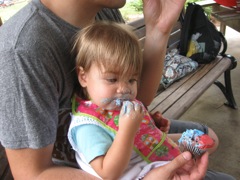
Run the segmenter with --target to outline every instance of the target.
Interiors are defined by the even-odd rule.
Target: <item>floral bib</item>
[[[155,161],[168,161],[173,159],[181,153],[177,145],[171,139],[167,137],[167,135],[159,130],[155,125],[153,120],[145,108],[144,110],[144,117],[140,125],[140,127],[135,137],[134,144],[134,149],[143,159],[149,163]],[[108,111],[110,110],[104,110],[100,108],[95,104],[90,101],[81,100],[76,97],[73,101],[73,115],[78,116],[83,116],[84,122],[78,123],[77,122],[74,124],[95,124],[103,128],[109,132],[116,134],[118,130],[118,124],[120,111],[114,110]]]

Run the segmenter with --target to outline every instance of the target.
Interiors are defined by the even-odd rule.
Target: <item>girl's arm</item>
[[[120,115],[119,120],[119,129],[114,140],[112,145],[109,149],[105,156],[100,156],[91,161],[90,163],[93,168],[102,179],[117,179],[122,175],[128,164],[132,153],[135,134],[137,131],[142,120],[143,116],[142,108],[139,104],[131,103],[124,102],[123,105]]]

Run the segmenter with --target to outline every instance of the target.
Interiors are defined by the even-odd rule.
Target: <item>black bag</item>
[[[205,14],[203,8],[199,5],[192,3],[188,3],[187,9],[183,19],[182,24],[180,44],[180,53],[181,55],[189,57],[194,60],[200,63],[204,64],[209,63],[215,59],[218,54],[224,55],[227,48],[227,43],[225,38],[222,33],[217,30],[214,24],[210,22],[208,18]],[[222,47],[222,51],[220,53],[221,47]]]

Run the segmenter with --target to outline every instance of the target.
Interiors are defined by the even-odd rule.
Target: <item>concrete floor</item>
[[[240,180],[240,61],[238,61],[238,66],[232,72],[232,84],[234,96],[239,109],[235,110],[228,107],[223,104],[226,100],[220,90],[217,86],[213,85],[201,96],[181,118],[181,119],[198,122],[205,124],[212,128],[216,133],[219,137],[220,143],[218,150],[210,156],[209,169],[215,170],[227,173],[232,175],[238,180]],[[240,60],[240,33],[232,29],[227,27],[225,36],[228,42],[228,48],[227,53],[233,55],[238,60]],[[223,77],[220,77],[219,80],[223,82]]]

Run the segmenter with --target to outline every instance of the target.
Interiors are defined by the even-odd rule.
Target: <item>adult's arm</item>
[[[18,180],[47,179],[52,179],[50,180],[58,179],[56,180],[63,179],[86,179],[93,180],[97,179],[97,178],[79,169],[54,165],[52,162],[52,155],[53,145],[47,145],[49,146],[39,149],[19,149],[15,150],[11,149],[6,149],[6,152],[12,173],[14,177],[14,179]]]
[[[145,106],[147,106],[150,104],[154,97],[158,88],[161,78],[163,69],[164,59],[169,36],[172,29],[177,20],[185,2],[185,0],[144,0],[143,3],[145,23],[146,25],[146,37],[143,56],[144,60],[143,70],[142,75],[140,87],[138,93],[138,99],[142,101]]]

